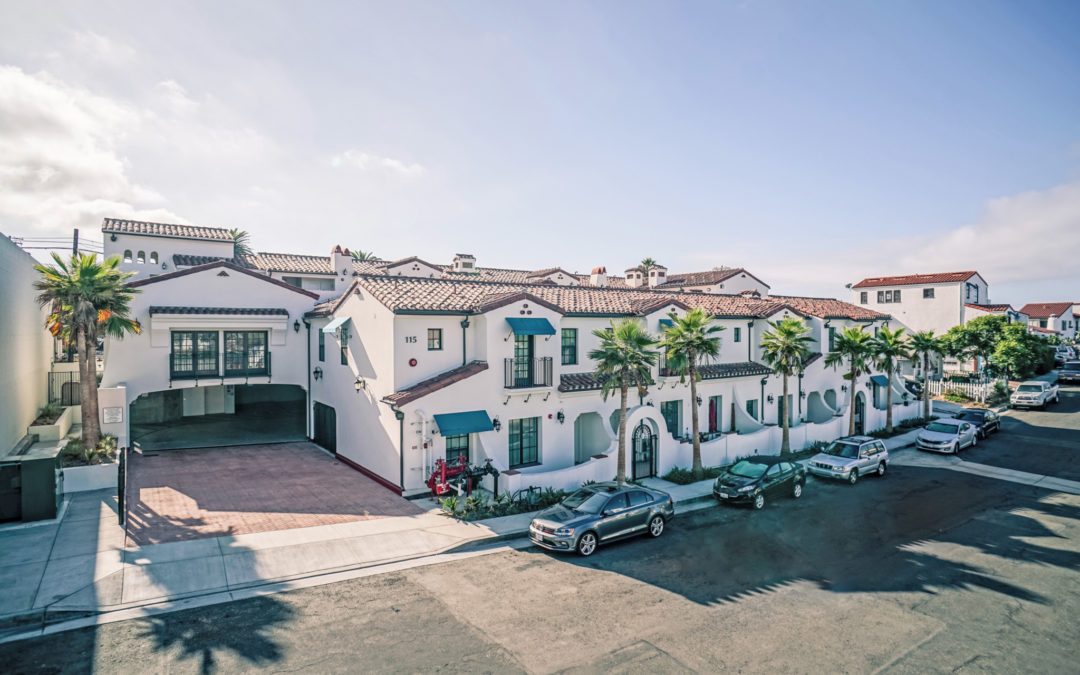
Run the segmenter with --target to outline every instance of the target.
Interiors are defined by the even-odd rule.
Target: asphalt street
[[[1080,621],[1080,497],[946,470],[896,466],[885,479],[867,478],[855,486],[812,479],[802,500],[776,500],[762,511],[716,506],[678,517],[659,540],[638,539],[606,546],[588,560],[526,548],[221,605],[116,623],[0,646],[0,672],[236,672],[260,670],[316,672],[899,672],[1075,672]],[[1072,388],[1048,411],[1010,412],[1001,433],[961,455],[963,459],[1077,479],[1076,453],[1080,452],[1080,389]]]

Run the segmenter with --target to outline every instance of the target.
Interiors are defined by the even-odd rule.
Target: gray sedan
[[[671,496],[659,491],[627,484],[620,486],[613,482],[589,484],[574,492],[558,504],[539,512],[530,524],[529,537],[534,544],[553,551],[576,551],[583,556],[591,556],[599,544],[644,533],[657,538],[663,533],[667,521],[675,515]]]

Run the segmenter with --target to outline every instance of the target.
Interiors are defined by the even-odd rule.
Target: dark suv
[[[1060,383],[1070,382],[1075,383],[1080,381],[1080,360],[1071,360],[1066,362],[1058,369],[1058,379]]]
[[[583,556],[590,556],[599,544],[647,532],[651,537],[658,537],[663,533],[666,521],[675,516],[672,498],[666,493],[629,484],[619,485],[613,482],[592,484],[582,487],[556,505],[540,511],[532,521],[529,530],[530,539],[534,544],[553,551],[576,551]]]

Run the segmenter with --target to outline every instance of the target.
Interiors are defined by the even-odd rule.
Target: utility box
[[[63,496],[63,474],[60,458],[61,446],[54,442],[42,442],[18,448],[6,457],[0,458],[0,520],[13,520],[32,521],[56,518]]]

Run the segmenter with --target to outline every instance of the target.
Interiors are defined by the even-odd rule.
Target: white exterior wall
[[[3,319],[0,323],[0,454],[4,453],[21,439],[40,408],[47,402],[47,381],[52,353],[53,340],[44,325],[48,312],[38,306],[32,285],[39,275],[33,268],[35,261],[5,236],[0,234],[0,304],[3,308]]]
[[[950,328],[964,323],[965,317],[964,283],[930,284],[918,286],[886,286],[871,288],[853,288],[853,304],[886,314],[890,314],[913,332],[932,330],[937,335],[942,335]],[[901,290],[901,303],[877,303],[878,290]],[[935,298],[923,298],[924,288],[934,288]],[[867,303],[860,303],[860,292],[867,292]],[[985,302],[985,287],[980,292],[981,302]],[[973,277],[973,281],[978,281],[979,277]]]
[[[175,271],[172,255],[177,254],[229,258],[233,257],[233,242],[187,239],[147,235],[115,234],[116,242],[112,241],[113,233],[103,232],[105,257],[118,256],[121,260],[119,267],[122,271],[137,273],[132,279],[142,279],[152,275],[159,275]],[[140,265],[136,261],[139,250],[145,251],[146,262]],[[126,249],[132,252],[132,262],[128,263],[123,262],[123,256]],[[149,258],[152,252],[158,253],[158,261],[156,265],[149,262]]]

